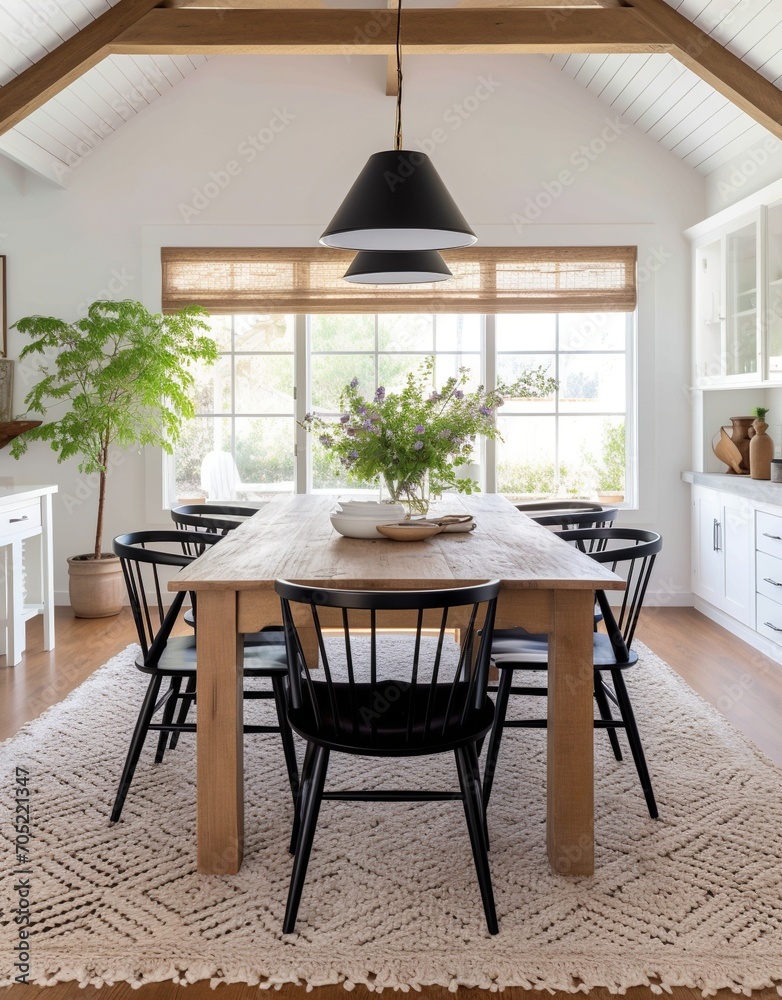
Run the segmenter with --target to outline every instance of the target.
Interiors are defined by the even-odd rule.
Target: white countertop
[[[37,498],[49,494],[55,494],[58,490],[58,486],[54,485],[19,485],[11,487],[0,487],[0,505]]]
[[[733,474],[685,471],[681,475],[682,480],[688,483],[703,486],[724,492],[735,494],[759,502],[782,505],[782,483],[775,483],[765,480],[754,480],[748,476],[741,476]]]

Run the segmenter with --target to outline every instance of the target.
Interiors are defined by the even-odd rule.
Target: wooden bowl
[[[418,541],[427,539],[439,533],[443,530],[440,525],[432,524],[419,524],[415,522],[402,522],[395,524],[377,525],[376,530],[389,539],[400,541]]]

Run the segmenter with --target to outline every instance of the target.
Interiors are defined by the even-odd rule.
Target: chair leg
[[[311,788],[305,796],[297,845],[283,926],[283,933],[288,934],[294,932],[295,925],[308,865],[324,787],[329,756],[329,750],[320,746],[315,749],[312,764]]]
[[[465,746],[455,750],[455,755],[464,808],[479,885],[489,934],[497,934],[499,930],[496,914],[488,857],[483,835],[483,825],[484,819],[480,788],[472,771],[469,752]]]
[[[481,787],[481,781],[479,759],[479,743],[471,744],[466,747],[467,752],[474,784],[480,793]],[[486,851],[490,851],[487,817],[486,811],[483,804],[482,794],[480,794],[480,812],[483,819],[481,826],[484,847]]]
[[[285,676],[273,676],[271,678],[286,765],[295,810],[299,783],[299,773],[293,734],[288,721],[285,688]]]
[[[181,677],[172,677],[170,684],[170,693],[168,701],[164,707],[161,721],[163,725],[170,725],[172,722],[178,699],[181,686]],[[170,733],[164,729],[159,732],[158,744],[155,756],[155,763],[158,764],[162,763],[168,740]]]
[[[184,691],[181,696],[181,703],[179,713],[177,719],[177,724],[181,725],[186,723],[189,711],[193,703],[196,690],[196,675],[192,674],[188,679]],[[170,750],[174,750],[177,746],[180,734],[179,732],[172,732],[169,746]]]
[[[611,711],[609,701],[606,694],[602,678],[597,670],[595,671],[594,686],[594,695],[598,708],[601,719],[605,721],[612,721],[613,717]],[[609,726],[606,730],[616,760],[621,761],[623,757],[617,734],[616,729]]]
[[[315,748],[315,744],[309,742],[306,747],[304,760],[300,779],[294,804],[294,818],[289,849],[289,854],[295,854],[306,790],[305,785],[310,779]]]
[[[157,700],[162,678],[158,675],[153,675],[150,680],[135,727],[118,788],[110,819],[111,824],[119,821],[128,790],[131,784]]]
[[[489,740],[484,768],[483,787],[483,809],[487,811],[492,788],[497,760],[504,727],[505,720],[513,677],[513,671],[509,669],[501,669],[497,695],[495,705],[495,717]]]
[[[627,737],[646,801],[650,817],[654,819],[658,819],[658,812],[647,765],[633,710],[621,670],[611,670],[614,688]]]

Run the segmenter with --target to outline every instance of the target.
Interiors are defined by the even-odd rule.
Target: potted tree
[[[119,613],[124,600],[120,560],[102,549],[107,474],[110,449],[153,445],[171,453],[185,420],[195,415],[190,393],[195,380],[190,367],[195,362],[215,363],[218,353],[200,306],[189,306],[167,316],[152,314],[139,301],[94,301],[85,317],[72,324],[53,317],[33,316],[20,319],[14,326],[32,340],[21,350],[20,359],[41,354],[40,378],[24,399],[29,412],[51,418],[13,441],[11,452],[18,460],[33,440],[48,441],[59,462],[78,456],[81,473],[98,475],[97,517],[93,552],[69,558],[69,592],[75,617],[105,617]],[[57,411],[63,404],[70,404],[62,415],[51,420],[52,407]]]

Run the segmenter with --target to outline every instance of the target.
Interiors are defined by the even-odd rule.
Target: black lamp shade
[[[382,285],[387,284],[405,284],[434,282],[448,279],[453,275],[437,251],[362,251],[357,254],[344,276],[345,280],[356,283]]]
[[[459,210],[427,155],[417,150],[388,150],[371,155],[320,240],[321,244],[334,248],[376,251],[435,250],[470,246],[478,239]]]

